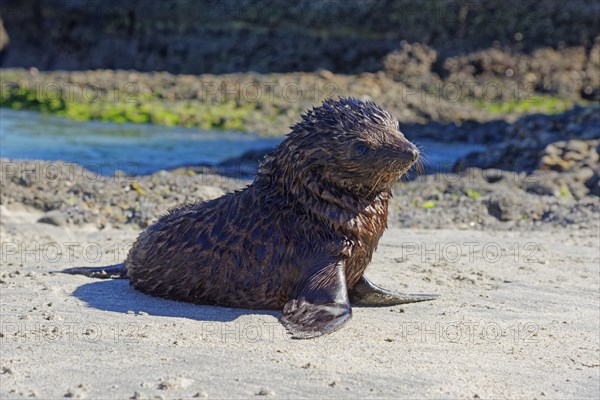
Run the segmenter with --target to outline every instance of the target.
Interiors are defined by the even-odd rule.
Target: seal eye
[[[364,156],[369,153],[370,150],[368,146],[364,144],[357,144],[359,145],[355,146],[355,154],[360,157]]]

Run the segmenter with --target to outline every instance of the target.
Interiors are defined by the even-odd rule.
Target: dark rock
[[[586,181],[585,184],[588,189],[590,194],[596,196],[600,196],[600,174],[596,173]]]
[[[221,174],[227,176],[231,176],[232,173],[245,177],[250,177],[256,174],[259,164],[264,157],[271,152],[274,148],[263,148],[265,149],[250,150],[237,157],[231,158],[220,162],[217,166],[217,171]]]
[[[550,180],[535,180],[527,183],[525,189],[527,192],[539,195],[548,196],[560,196],[560,185],[554,181]]]
[[[67,218],[65,214],[59,210],[53,210],[45,213],[37,222],[42,223],[48,224],[60,227],[63,227],[67,225]]]
[[[445,81],[473,82],[473,95],[477,98],[483,98],[489,101],[507,100],[532,101],[531,95],[534,91],[540,93],[550,93],[567,98],[579,98],[583,92],[587,99],[597,98],[598,76],[595,58],[597,50],[595,46],[588,56],[585,46],[567,48],[539,48],[529,54],[518,51],[514,48],[491,48],[464,55],[447,58],[443,64]]]
[[[492,146],[487,151],[472,153],[458,160],[454,167],[454,171],[461,171],[468,167],[487,168],[497,168],[507,170],[531,172],[537,169],[558,171],[562,172],[573,171],[586,167],[598,170],[600,140],[587,138],[600,135],[598,131],[591,133],[600,122],[600,110],[596,105],[587,108],[577,107],[558,115],[543,115],[539,114],[524,116],[504,130],[504,141]],[[581,137],[586,134],[586,138]]]
[[[515,203],[505,197],[495,197],[497,198],[490,199],[486,201],[488,213],[497,219],[501,221],[507,221],[512,220],[518,217],[513,207]]]
[[[507,175],[513,175],[505,171],[503,171],[498,169],[494,169],[490,168],[482,171],[483,175],[483,176],[488,183],[494,183],[499,182],[507,177]]]
[[[391,78],[396,81],[408,83],[412,85],[420,85],[424,83],[432,83],[435,81],[440,82],[440,77],[432,73],[432,67],[438,58],[435,50],[424,44],[414,43],[410,44],[403,41],[398,49],[388,54],[383,61],[385,73]]]

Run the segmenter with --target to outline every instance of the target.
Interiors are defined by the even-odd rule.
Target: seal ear
[[[348,298],[343,261],[333,261],[321,268],[308,277],[299,288],[299,294],[296,299],[289,300],[284,306],[281,321],[295,339],[313,338],[335,331],[343,326],[351,317],[351,310]]]

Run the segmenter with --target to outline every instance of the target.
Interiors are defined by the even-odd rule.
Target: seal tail
[[[80,267],[68,268],[59,272],[76,275],[74,274],[84,275],[90,277],[104,279],[122,279],[127,278],[127,270],[124,263],[100,267]]]

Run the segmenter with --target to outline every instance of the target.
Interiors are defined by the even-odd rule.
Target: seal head
[[[304,185],[310,186],[311,181],[319,185],[325,185],[351,192],[354,196],[367,198],[375,194],[390,190],[392,186],[412,165],[419,158],[419,150],[400,132],[398,120],[372,102],[363,102],[350,98],[342,98],[336,101],[327,99],[320,107],[314,108],[302,116],[302,121],[292,127],[292,132],[259,169],[259,176],[270,175],[287,189],[291,189],[300,181]]]

